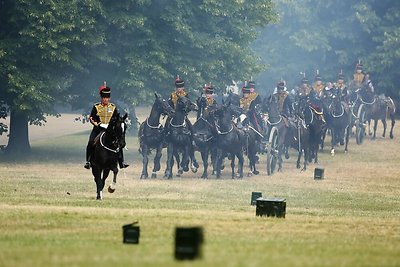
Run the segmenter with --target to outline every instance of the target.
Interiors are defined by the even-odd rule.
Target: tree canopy
[[[275,0],[279,21],[276,25],[265,27],[260,37],[254,44],[256,51],[260,53],[264,61],[268,66],[268,71],[259,75],[259,83],[269,85],[269,92],[279,78],[285,78],[291,86],[298,84],[301,78],[300,72],[305,72],[311,82],[315,75],[315,70],[319,70],[324,80],[336,81],[336,76],[342,69],[349,80],[351,78],[358,60],[361,59],[366,71],[370,72],[376,88],[381,93],[386,93],[396,98],[400,98],[400,92],[398,88],[399,79],[396,74],[400,71],[399,57],[400,49],[399,27],[400,23],[400,2],[388,0],[354,0],[344,1],[328,0],[324,1],[312,0],[293,1],[287,0]]]
[[[66,1],[44,0],[39,1],[17,0],[0,0],[0,21],[1,25],[0,54],[0,78],[3,103],[10,113],[10,136],[7,151],[25,152],[29,150],[27,123],[41,124],[45,121],[45,114],[56,114],[54,107],[57,103],[70,104],[75,108],[86,107],[98,97],[97,88],[105,79],[112,88],[113,97],[132,104],[143,103],[150,100],[154,91],[167,94],[171,89],[175,75],[179,74],[184,77],[190,90],[204,83],[212,82],[219,87],[233,78],[247,77],[262,70],[260,60],[249,45],[257,38],[258,30],[274,20],[275,15],[271,1],[260,0],[250,1],[240,0],[230,1],[208,0],[123,0],[119,1],[97,0],[79,0]]]

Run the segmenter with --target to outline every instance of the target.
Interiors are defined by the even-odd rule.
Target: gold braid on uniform
[[[240,100],[240,107],[243,108],[244,111],[248,111],[252,101],[252,99],[248,98],[250,97],[246,98],[242,97]]]
[[[105,106],[100,103],[96,103],[98,104],[95,104],[96,111],[101,123],[108,124],[110,121],[116,107],[114,104],[110,103]]]
[[[279,93],[278,96],[278,103],[279,111],[281,112],[283,111],[283,107],[284,103],[285,100],[288,95],[288,92],[284,91],[283,91]]]
[[[209,106],[214,104],[214,99],[212,98],[206,98],[207,102],[207,106]]]
[[[171,99],[174,104],[174,106],[175,108],[179,97],[184,96],[186,96],[187,95],[185,91],[178,92],[174,91],[171,95]]]
[[[318,93],[319,93],[323,90],[324,86],[323,84],[317,85],[317,83],[314,87],[314,91]]]
[[[364,74],[362,73],[354,73],[353,78],[354,76],[354,83],[356,87],[361,87],[362,82],[364,78]]]

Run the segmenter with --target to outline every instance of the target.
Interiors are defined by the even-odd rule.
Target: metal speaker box
[[[315,168],[314,171],[314,180],[320,180],[324,179],[324,168]]]
[[[141,227],[137,226],[134,225],[138,223],[136,222],[134,223],[125,225],[122,227],[123,231],[123,243],[128,244],[138,244],[139,242],[140,232],[140,228]]]
[[[257,199],[262,197],[262,192],[252,192],[251,199],[251,205],[256,205],[256,201]]]
[[[282,198],[258,198],[256,202],[256,216],[265,216],[280,217],[285,218],[286,208],[286,199]]]
[[[175,235],[175,259],[180,260],[193,260],[197,258],[201,258],[202,254],[201,248],[203,241],[203,231],[201,227],[177,227]]]

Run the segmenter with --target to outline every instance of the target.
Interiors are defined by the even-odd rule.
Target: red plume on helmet
[[[103,97],[110,97],[110,93],[111,91],[110,86],[109,88],[106,84],[106,82],[105,80],[102,86],[100,86],[99,91],[100,96]]]

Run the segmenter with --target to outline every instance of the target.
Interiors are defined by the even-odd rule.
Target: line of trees
[[[6,149],[6,153],[23,153],[31,151],[28,136],[28,124],[41,124],[45,122],[45,115],[55,115],[55,104],[69,104],[74,108],[88,108],[88,104],[98,98],[97,88],[105,79],[111,87],[114,99],[120,99],[130,104],[144,103],[150,100],[155,90],[164,94],[172,88],[175,75],[179,74],[184,76],[189,87],[211,82],[218,84],[233,78],[249,76],[260,71],[262,67],[260,60],[248,46],[257,38],[258,30],[275,19],[276,15],[273,10],[273,4],[268,0],[241,1],[199,0],[77,0],[65,1],[43,0],[38,1],[20,0],[0,0],[0,104],[10,114],[9,141]]]
[[[66,1],[44,0],[37,1],[21,0],[0,0],[0,119],[10,116],[9,128],[0,120],[0,133],[9,132],[8,153],[29,151],[28,124],[43,124],[47,115],[56,115],[55,106],[69,104],[74,109],[83,108],[89,110],[92,103],[98,99],[97,88],[105,79],[111,87],[114,100],[121,100],[130,105],[151,102],[154,90],[167,97],[173,87],[174,76],[178,74],[184,77],[190,90],[210,81],[218,88],[222,88],[233,79],[245,80],[257,75],[257,82],[270,93],[277,80],[283,77],[292,87],[300,81],[300,72],[306,72],[310,81],[314,78],[315,69],[319,70],[325,80],[336,80],[336,74],[342,69],[350,80],[358,59],[362,60],[366,69],[371,72],[375,87],[378,91],[399,99],[400,45],[400,1],[386,0],[349,0],[345,1],[329,0],[234,0],[76,0]]]

